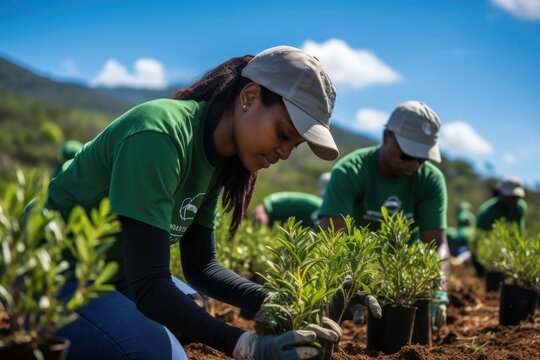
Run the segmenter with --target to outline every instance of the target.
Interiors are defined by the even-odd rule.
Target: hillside
[[[83,109],[116,115],[120,114],[129,108],[131,105],[128,101],[121,100],[91,89],[83,85],[72,83],[54,81],[42,76],[36,74],[4,58],[0,57],[0,89],[52,104]]]
[[[94,90],[109,97],[115,98],[126,102],[130,104],[137,104],[145,102],[151,100],[161,98],[170,98],[174,96],[177,87],[173,87],[161,90],[142,89],[138,89],[123,87],[116,87],[112,88],[102,87],[95,87]]]
[[[157,98],[170,96],[174,91],[170,89],[162,91],[120,88],[112,89],[99,88],[93,89],[77,84],[58,82],[42,77],[4,59],[0,59],[0,192],[3,188],[8,178],[14,179],[14,166],[39,167],[45,170],[52,169],[57,149],[65,139],[77,139],[84,142],[93,138],[119,114],[137,103]],[[313,155],[308,146],[304,144],[293,152],[288,161],[280,162],[269,169],[260,171],[256,190],[251,204],[256,204],[266,195],[274,191],[289,190],[315,192],[317,179],[322,172],[329,171],[335,162],[322,161]],[[439,166],[445,175],[447,181],[449,205],[449,224],[453,225],[455,221],[453,215],[458,203],[464,200],[469,201],[475,209],[490,196],[490,187],[497,183],[497,179],[487,179],[477,174],[471,164],[463,160],[451,161],[443,156],[443,162]],[[376,140],[347,130],[334,121],[331,129],[342,156],[357,148],[374,145]],[[540,225],[536,220],[540,215],[540,193],[527,190],[529,209],[527,217],[527,227],[540,230]]]

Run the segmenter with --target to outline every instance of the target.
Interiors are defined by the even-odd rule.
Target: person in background
[[[66,217],[74,206],[81,205],[88,211],[96,206],[108,195],[112,212],[119,216],[122,230],[109,256],[120,264],[121,271],[115,279],[116,290],[92,301],[78,313],[79,317],[56,334],[72,341],[68,357],[74,359],[187,359],[179,339],[188,339],[208,345],[236,359],[307,359],[318,355],[318,350],[310,345],[315,341],[337,342],[340,338],[340,326],[328,319],[323,319],[325,327],[312,324],[306,330],[290,331],[279,336],[264,336],[232,326],[209,315],[188,296],[196,291],[237,307],[258,311],[267,296],[260,286],[223,267],[216,259],[215,222],[220,192],[224,210],[233,212],[229,232],[234,235],[243,219],[254,189],[258,171],[288,157],[297,145],[306,142],[317,156],[326,160],[337,159],[339,153],[329,129],[336,93],[331,81],[317,59],[297,48],[280,46],[265,50],[256,56],[247,55],[230,59],[210,71],[194,84],[177,92],[174,99],[159,99],[136,106],[115,120],[94,139],[50,182],[48,206]],[[187,284],[172,276],[169,267],[170,245],[179,243],[183,271]],[[74,280],[66,282],[66,292],[74,288]]]
[[[57,175],[61,170],[64,163],[74,158],[77,152],[78,152],[82,149],[83,145],[80,141],[76,140],[67,140],[58,151],[56,159],[57,161],[56,167],[53,174],[53,177]]]
[[[525,191],[521,180],[514,176],[508,176],[503,179],[496,188],[491,189],[492,197],[481,205],[477,211],[476,220],[476,228],[482,230],[487,231],[491,230],[496,220],[503,218],[509,223],[513,222],[517,224],[520,232],[525,232],[525,218],[527,210],[527,205],[525,201]],[[482,277],[485,273],[485,267],[477,260],[473,249],[472,262],[476,272],[477,276]]]
[[[474,238],[476,222],[474,213],[471,210],[471,206],[468,202],[464,201],[459,203],[456,214],[456,220],[457,226],[454,228],[450,226],[447,230],[447,237],[451,256],[456,257],[468,251],[468,246],[470,245]]]
[[[273,193],[265,197],[261,204],[257,205],[253,211],[252,216],[253,223],[272,227],[275,222],[286,222],[288,218],[295,217],[295,221],[301,221],[303,226],[316,230],[318,225],[318,210],[322,203],[322,197],[330,176],[328,171],[320,176],[317,184],[319,196],[312,194],[303,192],[287,191]]]
[[[418,237],[425,242],[436,241],[440,258],[447,258],[449,254],[446,237],[447,217],[447,193],[445,180],[441,171],[428,161],[441,162],[438,142],[440,123],[439,117],[429,106],[419,101],[408,101],[399,105],[392,113],[383,132],[383,141],[380,145],[354,151],[339,160],[334,166],[319,213],[322,228],[327,228],[332,225],[338,229],[346,227],[342,216],[351,215],[357,226],[367,226],[372,230],[379,230],[382,217],[380,210],[383,205],[391,213],[402,211],[406,218],[414,220],[413,226],[418,230]],[[433,324],[440,327],[446,322],[446,307],[449,301],[446,292],[440,290],[434,294],[432,304]]]
[[[527,204],[525,200],[525,191],[522,182],[518,177],[512,176],[508,176],[502,180],[497,189],[497,196],[493,197],[482,204],[479,208],[476,218],[476,228],[484,230],[490,230],[497,219],[504,218],[509,222],[513,222],[517,223],[521,232],[525,232],[525,218],[527,211]]]

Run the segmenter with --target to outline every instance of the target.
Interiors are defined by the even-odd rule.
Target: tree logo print
[[[188,198],[184,199],[180,208],[179,213],[181,220],[193,220],[198,210],[199,204],[206,194],[207,193],[200,193],[192,198]]]

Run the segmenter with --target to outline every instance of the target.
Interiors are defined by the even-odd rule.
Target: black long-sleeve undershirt
[[[257,311],[260,307],[264,299],[265,295],[261,290],[261,286],[240,276],[234,272],[226,268],[219,264],[216,258],[216,246],[215,237],[213,231],[197,224],[193,224],[186,232],[180,243],[180,250],[182,267],[184,275],[188,283],[199,291],[213,298],[240,308],[244,308],[253,311]]]
[[[213,318],[176,287],[172,280],[169,268],[170,252],[169,234],[163,230],[127,217],[120,217],[122,225],[122,237],[126,277],[136,306],[143,314],[167,327],[175,333],[179,333],[196,341],[206,344],[231,356],[238,338],[245,331],[231,326],[220,320]],[[258,309],[264,297],[259,285],[253,283],[218,264],[215,258],[215,242],[212,230],[193,223],[181,240],[181,245],[183,268],[187,281],[196,289],[210,296],[233,305],[254,310]]]

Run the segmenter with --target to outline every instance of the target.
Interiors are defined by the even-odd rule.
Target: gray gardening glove
[[[287,360],[310,359],[319,355],[319,349],[312,345],[316,341],[331,343],[337,343],[340,339],[340,335],[333,330],[322,327],[314,324],[309,324],[306,330],[302,330],[290,331],[278,336],[260,336],[251,332],[246,332],[241,335],[233,351],[233,357],[237,360]]]
[[[362,291],[358,291],[352,298],[347,308],[343,314],[344,303],[343,292],[349,290],[352,285],[352,277],[347,276],[342,285],[343,291],[338,290],[333,296],[329,305],[329,317],[333,320],[340,323],[345,320],[352,320],[356,324],[363,324],[365,321],[365,312],[364,307],[367,307],[374,317],[378,319],[382,317],[382,309],[374,296]]]

